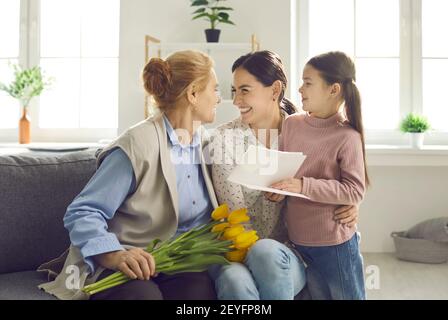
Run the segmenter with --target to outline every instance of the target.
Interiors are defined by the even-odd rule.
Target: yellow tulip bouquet
[[[225,265],[231,263],[228,261],[239,262],[243,262],[249,249],[259,238],[255,230],[247,230],[245,225],[250,219],[245,208],[229,212],[228,204],[223,204],[214,210],[211,215],[212,219],[209,223],[191,229],[175,238],[163,242],[156,238],[145,250],[151,254],[155,261],[157,273],[173,274],[184,272],[201,272],[206,270],[210,265],[217,264]],[[132,280],[120,271],[115,273],[101,280],[86,286],[82,290],[86,293],[92,295]]]

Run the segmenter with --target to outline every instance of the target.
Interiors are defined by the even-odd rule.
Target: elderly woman
[[[39,286],[47,292],[61,299],[212,299],[216,297],[213,284],[207,273],[184,273],[173,275],[155,274],[156,267],[153,257],[143,250],[154,238],[165,240],[207,221],[213,208],[218,206],[214,191],[201,151],[208,144],[198,123],[212,123],[215,118],[216,106],[220,102],[217,80],[210,57],[203,53],[192,51],[179,51],[165,59],[153,59],[144,67],[143,76],[145,89],[154,99],[160,111],[159,115],[141,122],[129,129],[99,153],[97,157],[98,169],[86,186],[69,206],[64,218],[64,224],[69,233],[72,244],[63,256],[42,266],[39,270],[48,270],[58,277],[53,281]],[[118,270],[137,281],[131,281],[89,297],[79,289]],[[76,282],[73,276],[79,276]]]

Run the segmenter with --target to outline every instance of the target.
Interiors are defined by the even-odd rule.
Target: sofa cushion
[[[0,274],[0,300],[55,300],[56,298],[51,295],[46,293],[42,290],[38,289],[38,285],[47,281],[46,275],[35,271],[27,271],[25,272],[21,272],[5,274]]]
[[[42,155],[36,154],[0,156],[0,273],[34,270],[42,263],[59,256],[69,245],[68,233],[63,226],[63,217],[67,207],[80,192],[93,174],[96,168],[95,149],[77,152],[51,155],[46,154]]]

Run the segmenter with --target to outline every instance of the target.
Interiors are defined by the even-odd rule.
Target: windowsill
[[[425,146],[421,149],[413,149],[407,146],[381,145],[367,145],[366,148],[368,166],[448,166],[448,146],[444,145],[431,145]],[[95,143],[86,143],[82,142],[76,143],[73,142],[69,143],[33,143],[29,144],[7,143],[0,143],[0,154],[13,154],[30,152],[30,148],[43,147],[47,147],[54,150],[54,152],[58,152],[65,147],[96,148],[105,146],[105,144]]]
[[[448,166],[448,146],[444,145],[429,145],[425,146],[421,149],[414,149],[408,146],[380,145],[367,145],[366,148],[368,166],[444,166]]]

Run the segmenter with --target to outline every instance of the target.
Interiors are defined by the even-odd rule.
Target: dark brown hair
[[[328,85],[339,83],[342,88],[346,116],[349,123],[361,136],[365,170],[366,185],[368,186],[370,182],[369,181],[367,170],[365,150],[365,142],[363,125],[361,107],[361,100],[360,93],[356,85],[356,69],[353,60],[344,53],[337,51],[322,54],[314,57],[308,61],[307,65],[311,66],[319,72],[321,76]]]
[[[287,114],[292,114],[297,112],[297,109],[291,101],[284,97],[285,91],[287,87],[287,80],[283,64],[278,54],[274,52],[265,50],[266,51],[257,51],[242,56],[235,61],[232,67],[232,72],[239,68],[243,68],[251,74],[261,83],[265,86],[270,86],[277,80],[281,81],[282,85],[282,89],[278,99],[281,107]]]
[[[210,77],[210,73],[213,67],[213,60],[206,54],[198,51],[188,50],[176,52],[172,54],[165,60],[158,58],[153,58],[145,65],[142,75],[144,87],[148,94],[153,97],[159,109],[163,111],[174,106],[181,98],[186,96],[186,91],[190,85],[196,85],[199,91],[205,89]]]

